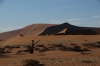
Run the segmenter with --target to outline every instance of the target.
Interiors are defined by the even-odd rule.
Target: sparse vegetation
[[[90,60],[84,60],[81,62],[88,63],[96,63],[94,61]]]
[[[36,60],[32,59],[26,59],[28,60],[23,60],[22,62],[23,66],[44,66],[44,64],[40,64],[40,62]]]
[[[58,48],[62,51],[67,51],[68,50],[66,46],[62,46]]]
[[[40,52],[45,52],[49,50],[47,47],[43,47],[43,48],[38,51]]]
[[[80,46],[76,45],[72,48],[73,51],[80,52],[82,51]]]
[[[90,50],[86,48],[83,48],[82,51],[81,55],[82,54],[90,54]]]
[[[0,48],[0,54],[4,53],[5,48],[4,50],[4,48]]]
[[[17,55],[21,55],[22,51],[20,50],[16,52]]]

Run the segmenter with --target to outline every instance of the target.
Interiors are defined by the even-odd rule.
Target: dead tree
[[[30,46],[29,47],[30,54],[33,54],[34,52],[34,45],[40,41],[40,40],[35,43],[34,44],[34,40],[32,40],[32,45]]]

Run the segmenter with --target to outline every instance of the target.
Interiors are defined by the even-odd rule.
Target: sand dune
[[[53,34],[53,35],[56,34],[56,35],[97,35],[100,34],[100,28],[93,28],[93,27],[79,27],[79,26],[74,26],[74,25],[72,25],[66,22],[66,23],[60,24],[60,25],[56,25],[56,26],[54,25],[54,26],[51,26],[45,29],[41,34],[38,35],[52,35]],[[66,28],[68,29],[65,31],[65,33],[59,33],[60,31],[64,30]],[[59,33],[59,34],[58,34]]]
[[[18,36],[14,38],[4,42],[1,44],[2,46],[9,45],[30,45],[31,44],[31,40],[34,40],[35,42],[39,40],[40,40],[40,42],[36,44],[60,44],[69,43],[67,44],[71,43],[69,44],[74,43],[86,43],[85,39],[86,40],[88,40],[86,41],[93,43],[91,42],[95,42],[100,41],[100,35],[85,35],[87,36],[83,35],[66,35],[62,36],[23,36],[25,37]]]
[[[10,31],[2,33],[0,33],[0,40],[4,40],[8,39],[13,38],[21,34],[24,35],[34,35],[34,36],[40,33],[45,29],[50,26],[55,25],[53,24],[32,24],[34,25],[30,25],[25,27],[21,29]]]
[[[35,59],[37,60],[46,66],[92,66],[92,65],[96,66],[100,66],[100,55],[99,51],[100,49],[100,45],[94,45],[92,44],[96,44],[97,41],[100,41],[100,28],[86,27],[80,27],[72,25],[67,23],[64,23],[59,25],[51,24],[37,24],[29,25],[21,29],[16,30],[2,33],[0,33],[0,48],[8,49],[3,46],[9,45],[8,48],[11,45],[23,45],[18,47],[20,48],[14,48],[14,47],[9,49],[11,52],[12,53],[7,53],[4,55],[1,54],[0,57],[0,66],[24,66],[21,63],[22,60],[27,59]],[[50,45],[55,45],[60,44],[64,45],[60,47],[64,47],[62,48],[63,50],[65,46],[68,50],[66,51],[61,51],[61,48],[53,50],[54,49],[43,52],[37,51],[35,50],[33,54],[31,54],[28,52],[22,52],[21,54],[17,55],[18,52],[24,50],[28,49],[23,46],[26,45],[30,45],[32,40],[34,40],[36,43],[39,39],[40,41],[36,44],[43,44],[44,46],[44,48],[46,48],[50,49]],[[80,52],[76,52],[74,48],[74,51],[70,50],[69,52],[70,47],[71,45],[71,48],[76,47],[74,46],[78,47],[78,46],[82,48],[88,48],[91,52],[84,55]],[[86,46],[82,45],[85,43],[88,45],[89,44],[94,46]],[[76,44],[77,45],[72,45],[72,44]],[[35,44],[35,48],[37,48],[36,46]],[[56,48],[58,47],[53,47]],[[85,61],[87,62],[84,62]]]
[[[40,36],[49,35],[100,35],[100,28],[86,27],[81,27],[72,25],[66,22],[67,23],[59,24],[60,25],[52,24],[35,24],[29,25],[21,29],[10,31],[2,33],[0,33],[0,40],[7,40],[15,37],[20,35],[27,36],[29,35],[36,36],[42,35]]]

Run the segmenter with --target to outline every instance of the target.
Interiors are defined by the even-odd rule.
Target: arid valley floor
[[[0,33],[0,66],[100,66],[100,28],[86,27],[80,27],[72,25],[68,23],[64,23],[59,25],[53,24],[33,24],[25,27],[21,29],[10,31],[2,33]],[[32,52],[34,53],[31,53]]]
[[[39,61],[41,63],[39,64],[44,64],[44,66],[56,66],[54,65],[59,66],[100,66],[100,45],[99,43],[100,39],[100,35],[68,35],[64,36],[22,36],[24,37],[18,36],[14,38],[6,41],[1,41],[0,44],[4,49],[5,47],[5,53],[1,53],[0,56],[0,66],[23,66],[22,61],[23,60],[30,59],[34,59]],[[31,40],[34,40],[35,42],[39,40],[41,40],[35,45],[34,52],[33,54],[28,53],[30,52],[25,52],[22,50],[27,50],[27,45],[31,45]],[[91,51],[87,51],[83,53],[79,50],[85,49],[83,48],[86,48]]]

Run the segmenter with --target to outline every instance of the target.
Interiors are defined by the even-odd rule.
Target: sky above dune
[[[91,27],[100,27],[100,0],[0,0],[0,32],[4,32],[17,29],[22,28],[25,26],[32,24],[46,23],[51,24],[60,24],[66,22],[67,22],[74,25],[78,26]]]

